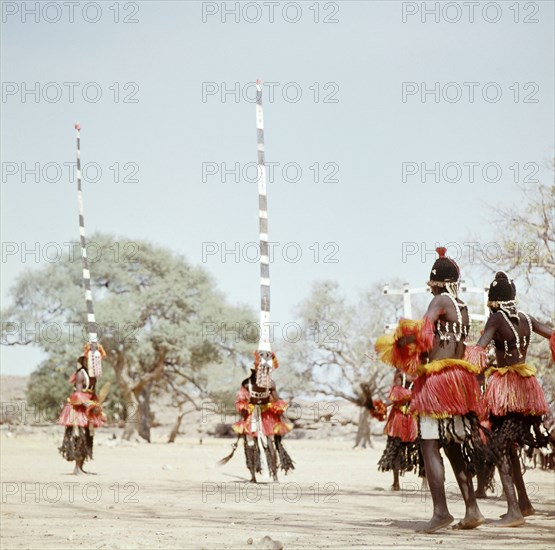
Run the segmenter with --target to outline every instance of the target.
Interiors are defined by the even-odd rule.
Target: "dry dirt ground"
[[[391,476],[377,471],[376,464],[384,445],[384,439],[376,439],[372,449],[351,450],[352,442],[332,440],[285,440],[286,446],[296,463],[296,470],[276,484],[248,485],[243,451],[240,447],[231,461],[223,467],[216,466],[217,460],[228,454],[232,440],[204,438],[202,445],[197,439],[179,437],[175,444],[165,444],[161,431],[152,443],[123,443],[111,437],[114,430],[101,428],[96,435],[94,460],[87,464],[93,475],[78,478],[70,475],[72,468],[56,451],[62,436],[62,427],[12,429],[4,424],[0,432],[2,496],[0,548],[78,548],[133,549],[137,548],[228,549],[271,548],[259,542],[265,536],[281,542],[285,549],[432,548],[464,549],[553,548],[555,544],[555,475],[535,468],[524,475],[537,513],[520,528],[504,529],[487,524],[473,531],[444,530],[432,535],[415,533],[432,515],[430,495],[419,491],[419,481],[413,474],[403,477],[403,492],[390,492]],[[493,496],[479,502],[482,512],[490,522],[506,510],[504,501]],[[458,519],[462,517],[464,506],[454,484],[452,473],[447,470],[450,512]]]

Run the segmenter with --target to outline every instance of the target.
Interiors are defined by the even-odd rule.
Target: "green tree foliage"
[[[519,294],[525,294],[532,307],[547,320],[553,320],[554,312],[555,262],[555,185],[539,184],[521,188],[521,200],[513,206],[505,209],[493,208],[495,215],[493,224],[502,255],[498,263],[516,279],[522,282]],[[490,265],[491,271],[497,271],[498,267]]]
[[[105,234],[97,234],[90,237],[88,251],[96,315],[99,328],[99,339],[106,351],[105,368],[112,368],[126,411],[125,438],[130,438],[136,430],[148,440],[150,436],[150,401],[161,393],[172,391],[178,404],[189,402],[198,408],[202,400],[221,390],[224,383],[238,384],[245,371],[231,369],[230,365],[241,364],[254,347],[244,340],[223,342],[217,338],[207,339],[206,327],[237,322],[244,324],[252,320],[251,312],[227,304],[223,295],[203,268],[189,265],[184,258],[164,248],[145,241],[132,241]],[[21,275],[11,290],[11,305],[2,313],[9,333],[10,322],[57,327],[60,333],[53,339],[53,331],[41,330],[37,345],[46,352],[51,369],[65,381],[86,341],[83,329],[86,318],[81,261],[78,250],[74,255],[68,254],[59,262]],[[46,383],[56,377],[43,372],[40,379]],[[4,332],[3,343],[14,344],[8,337]],[[237,380],[231,380],[229,372],[234,372]],[[54,387],[58,388],[57,378]]]

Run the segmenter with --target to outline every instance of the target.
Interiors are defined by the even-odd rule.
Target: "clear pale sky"
[[[32,253],[21,259],[23,247],[56,256],[56,248],[45,245],[78,239],[76,188],[66,164],[75,161],[75,121],[82,123],[82,161],[100,165],[102,178],[84,183],[86,232],[100,231],[160,243],[209,269],[230,301],[259,307],[259,266],[249,261],[255,250],[244,245],[258,241],[257,187],[247,163],[257,162],[253,81],[275,82],[273,102],[267,85],[263,86],[267,161],[279,163],[268,189],[270,241],[278,243],[270,270],[272,281],[272,319],[284,324],[293,319],[293,310],[317,279],[337,279],[349,296],[377,281],[398,277],[420,287],[427,279],[434,255],[402,257],[403,243],[414,242],[433,250],[436,243],[467,242],[469,234],[480,235],[481,245],[490,242],[487,205],[509,205],[519,198],[514,178],[551,178],[544,166],[554,154],[553,2],[501,2],[484,12],[482,1],[470,23],[467,2],[451,3],[451,10],[422,16],[420,2],[291,2],[285,14],[281,3],[270,22],[268,2],[240,3],[237,17],[229,12],[222,23],[222,9],[233,10],[236,2],[99,2],[83,11],[83,3],[76,7],[71,23],[68,7],[54,1],[47,12],[25,13],[35,2],[4,2],[2,6],[1,72],[2,242],[2,302],[21,271],[40,267]],[[2,348],[2,374],[28,374],[41,358],[35,350]],[[431,175],[402,175],[402,165],[431,168],[440,162],[439,182]],[[240,165],[239,182],[232,173],[202,176],[204,170]],[[22,169],[31,169],[39,162],[38,183],[30,173],[23,182]],[[239,243],[240,255],[221,256],[222,244],[232,251]],[[219,253],[203,259],[203,246],[213,246]],[[477,163],[474,182],[468,180],[469,163]],[[440,93],[421,96],[423,86]],[[485,181],[481,171],[487,163],[490,167]]]

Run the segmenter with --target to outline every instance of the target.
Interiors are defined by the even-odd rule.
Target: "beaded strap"
[[[521,350],[520,339],[518,332],[510,321],[507,315],[503,310],[499,310],[506,322],[509,326],[513,332],[515,336],[516,344],[519,354],[519,358],[523,357]],[[504,344],[505,352],[504,357],[512,355],[509,353],[508,344],[507,340],[504,340]]]
[[[463,336],[467,336],[468,332],[463,324],[462,319],[462,314],[460,310],[460,307],[455,297],[448,293],[444,294],[450,299],[455,307],[456,312],[457,316],[457,322],[452,323],[452,331],[456,341],[459,342]],[[446,332],[442,335],[440,327],[440,323],[438,320],[436,326],[440,340],[445,341],[449,341],[449,322],[446,322],[445,325]],[[458,331],[456,330],[458,325]]]
[[[526,318],[529,327],[529,331],[528,344],[527,341],[526,335],[523,336],[523,347],[526,348],[529,344],[533,330],[530,316],[526,313],[522,311],[518,311]]]

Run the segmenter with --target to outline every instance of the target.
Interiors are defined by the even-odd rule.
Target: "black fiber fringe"
[[[255,445],[249,446],[246,437],[244,439],[244,447],[247,467],[253,476],[257,472],[261,472],[261,468],[260,461],[258,456],[257,449]]]
[[[290,456],[284,447],[282,443],[282,436],[275,436],[275,445],[279,458],[280,466],[282,470],[286,473],[290,470],[294,470],[294,463]]]
[[[462,451],[463,457],[467,465],[468,470],[471,475],[476,475],[480,468],[486,468],[491,469],[492,465],[498,462],[498,453],[492,439],[492,433],[488,429],[481,425],[477,415],[472,412],[462,417],[466,436],[462,444]],[[450,418],[454,430],[454,419]]]
[[[420,447],[418,441],[410,442],[404,442],[398,437],[388,436],[386,446],[382,455],[378,463],[378,468],[381,472],[397,470],[401,476],[407,472],[418,472],[419,477],[425,477],[423,459],[420,451]]]
[[[532,456],[534,449],[538,448],[549,447],[550,437],[543,424],[541,416],[526,415],[519,413],[510,413],[503,417],[493,416],[490,417],[493,439],[495,448],[500,455],[508,456],[513,448],[517,446],[521,448],[527,447],[527,451],[528,456]]]
[[[58,450],[67,461],[82,461],[93,458],[93,436],[88,427],[77,427],[67,426],[65,430],[62,446]]]
[[[290,470],[294,470],[294,463],[290,456],[285,449],[281,441],[281,436],[267,437],[268,447],[264,449],[270,472],[273,476],[277,475],[278,468],[280,468],[286,473]],[[248,444],[246,436],[244,439],[244,445],[247,467],[253,476],[257,473],[262,473],[260,451],[256,439],[251,447]]]
[[[277,472],[278,468],[275,447],[271,448],[272,442],[270,438],[268,438],[268,446],[264,450],[266,458],[267,463],[269,467],[270,473],[274,478],[277,476]]]
[[[494,492],[496,491],[496,488],[494,479],[495,469],[495,465],[491,463],[482,463],[477,466],[476,470],[478,479],[482,481],[484,490]]]
[[[464,429],[464,436],[461,440],[455,429],[455,417],[451,416],[444,419],[439,419],[439,443],[440,447],[445,447],[454,443],[460,444],[463,458],[470,475],[476,475],[479,469],[498,463],[499,455],[490,430],[481,425],[476,413],[470,412],[465,415],[461,416]],[[419,438],[420,436],[420,422],[419,424]]]

